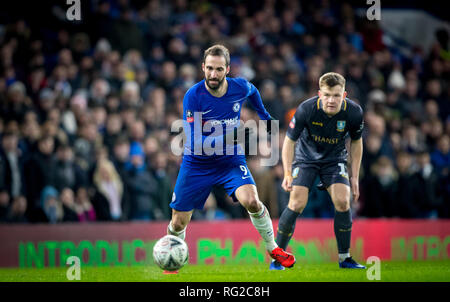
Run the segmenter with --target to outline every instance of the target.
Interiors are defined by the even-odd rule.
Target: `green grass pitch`
[[[433,261],[381,261],[380,281],[367,280],[367,270],[357,270],[339,269],[337,263],[297,263],[293,268],[282,271],[268,271],[268,264],[217,265],[187,265],[181,269],[178,275],[166,275],[154,264],[146,266],[132,267],[81,267],[81,281],[88,282],[356,282],[446,282],[450,282],[450,260],[437,260]],[[0,272],[0,281],[7,282],[74,282],[78,281],[68,281],[66,274],[68,268],[42,268],[38,269],[24,268],[2,268]]]

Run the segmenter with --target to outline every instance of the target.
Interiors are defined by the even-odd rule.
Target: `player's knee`
[[[290,196],[288,206],[291,210],[300,213],[302,213],[307,204],[308,200],[308,190],[307,188],[299,187],[295,187],[293,191],[290,194]]]
[[[241,201],[245,208],[250,212],[256,212],[260,210],[261,209],[261,205],[259,200],[255,195],[251,194],[249,194]]]
[[[183,219],[177,217],[173,217],[171,222],[172,228],[175,232],[179,232],[186,228],[187,222],[183,221]]]
[[[288,205],[289,208],[294,211],[300,213],[302,213],[304,209],[306,206],[308,200],[308,196],[306,193],[306,195],[299,192],[293,192],[290,197]]]
[[[307,201],[303,200],[290,199],[288,206],[291,210],[301,214],[306,206]]]
[[[344,197],[336,197],[334,201],[335,209],[340,212],[345,212],[350,209],[350,204],[348,198]]]

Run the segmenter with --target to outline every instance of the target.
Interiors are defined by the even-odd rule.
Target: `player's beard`
[[[221,78],[223,79],[216,79],[218,78],[210,79],[206,79],[206,84],[210,89],[215,91],[219,89],[223,84],[225,79],[225,77]],[[217,84],[211,84],[210,81],[217,81]]]

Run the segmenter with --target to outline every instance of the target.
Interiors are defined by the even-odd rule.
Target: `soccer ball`
[[[188,261],[189,256],[188,247],[185,241],[176,236],[170,235],[166,235],[157,241],[153,249],[153,257],[155,262],[161,269],[169,271],[173,271],[178,270],[184,266]]]

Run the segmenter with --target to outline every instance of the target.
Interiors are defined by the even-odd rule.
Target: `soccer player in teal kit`
[[[319,90],[318,95],[303,102],[299,105],[289,125],[282,150],[282,160],[285,173],[282,188],[291,193],[288,205],[283,211],[280,217],[277,233],[277,244],[285,250],[295,230],[296,220],[307,204],[309,190],[318,174],[323,185],[329,193],[335,207],[334,229],[339,253],[339,268],[366,268],[352,259],[349,252],[352,226],[352,220],[350,206],[350,191],[353,195],[353,201],[357,202],[359,195],[358,179],[363,149],[361,134],[363,129],[363,112],[360,106],[346,97],[344,77],[339,74],[330,72],[322,75],[319,81]],[[350,137],[350,158],[351,176],[350,180],[347,171],[347,153],[345,142]],[[274,260],[270,265],[271,269],[285,269]]]
[[[172,209],[172,218],[168,226],[167,233],[184,239],[187,225],[191,218],[194,209],[202,209],[213,185],[223,185],[228,194],[246,208],[253,224],[263,239],[270,256],[284,267],[292,267],[295,262],[294,256],[279,248],[275,242],[272,222],[267,209],[259,199],[254,180],[247,166],[243,150],[238,139],[244,135],[248,135],[247,129],[240,124],[240,113],[243,102],[248,99],[252,104],[261,119],[270,121],[271,117],[264,107],[259,93],[255,86],[243,78],[227,78],[230,68],[230,57],[228,49],[221,45],[214,45],[205,51],[202,64],[202,69],[206,78],[187,90],[183,102],[183,127],[187,137],[184,150],[183,159],[170,205]],[[206,130],[219,128],[222,135]],[[205,145],[211,146],[208,151]]]

